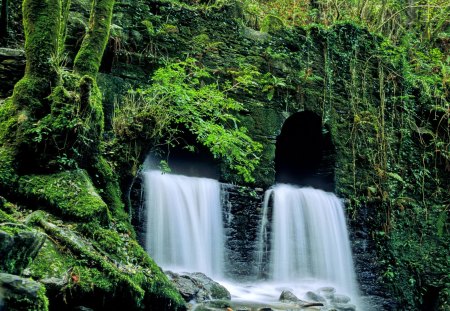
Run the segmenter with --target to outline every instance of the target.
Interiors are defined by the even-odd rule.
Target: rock
[[[356,310],[356,306],[351,304],[340,303],[337,303],[333,304],[333,306],[336,310],[341,311],[354,311]]]
[[[32,230],[22,225],[11,223],[5,223],[0,228],[0,271],[2,271],[13,274],[20,274],[31,262],[35,257],[46,240],[46,235],[36,230]]]
[[[262,307],[264,308],[259,308],[258,311],[273,311],[273,309],[269,307]]]
[[[333,298],[332,297],[331,303],[344,303],[344,304],[349,302],[351,300],[350,297],[343,295],[336,294]]]
[[[39,311],[48,309],[48,300],[45,294],[45,287],[41,284],[32,280],[23,278],[19,276],[5,273],[0,273],[0,287],[2,290],[3,307],[7,310],[34,310]]]
[[[296,297],[292,292],[288,290],[284,290],[281,294],[279,299],[281,302],[288,303],[294,303],[299,306],[303,308],[311,307],[316,306],[321,306],[325,305],[321,302],[310,302],[304,301]]]
[[[321,295],[327,299],[331,299],[333,298],[336,291],[335,288],[331,287],[322,287],[317,290]]]
[[[42,279],[41,278],[40,283],[44,284],[48,292],[49,291],[56,292],[61,291],[62,288],[68,284],[68,283],[67,279],[59,278],[55,277],[51,277],[49,278]]]
[[[305,295],[307,298],[313,301],[317,302],[326,303],[326,299],[323,297],[322,296],[310,291],[308,291]]]
[[[199,297],[199,292],[200,290],[192,280],[192,279],[170,272],[166,272],[166,273],[172,281],[177,289],[180,293],[184,300],[187,302],[194,300],[198,301]],[[200,301],[203,301],[203,294],[202,296]]]
[[[6,48],[0,48],[0,79],[3,83],[0,83],[0,97],[6,97],[12,94],[12,91],[16,82],[20,80],[23,76],[25,69],[25,54],[23,50],[19,50]]]
[[[279,301],[284,302],[291,302],[295,303],[299,301],[298,297],[295,296],[291,291],[287,290],[283,290],[279,298]]]
[[[189,274],[192,278],[193,279],[198,282],[208,291],[209,291],[212,299],[225,299],[229,300],[231,299],[231,295],[227,289],[204,274],[199,272],[195,272],[197,273],[193,273]]]
[[[223,299],[227,300],[231,299],[231,295],[226,288],[211,279],[204,274],[199,272],[193,273],[177,274],[169,271],[165,273],[172,281],[184,299],[188,302],[194,300],[197,302],[200,302],[213,299]]]

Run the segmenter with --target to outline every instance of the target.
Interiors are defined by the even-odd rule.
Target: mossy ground
[[[107,206],[103,201],[92,184],[85,170],[76,170],[48,175],[28,175],[20,177],[19,186],[19,191],[29,200],[40,202],[46,202],[56,210],[56,212],[64,216],[81,221],[87,221],[93,219],[97,219],[103,223],[109,222],[109,212]]]

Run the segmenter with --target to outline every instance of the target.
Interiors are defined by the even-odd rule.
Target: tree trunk
[[[74,71],[81,75],[87,75],[95,77],[100,67],[101,61],[109,36],[109,30],[111,22],[114,3],[114,0],[92,0],[92,8],[90,17],[89,28],[86,34],[79,51],[75,59],[74,66]]]
[[[14,103],[19,107],[26,107],[34,114],[43,109],[42,100],[50,95],[52,86],[56,86],[59,79],[58,71],[55,62],[58,51],[58,42],[60,27],[61,4],[60,0],[49,0],[45,1],[37,0],[23,0],[23,19],[25,39],[25,48],[26,62],[25,75],[15,86],[13,96]]]

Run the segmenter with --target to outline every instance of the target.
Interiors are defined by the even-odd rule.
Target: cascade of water
[[[188,272],[200,271],[210,276],[219,277],[223,276],[223,248],[224,250],[222,215],[220,200],[220,186],[217,180],[204,178],[188,177],[179,175],[163,174],[159,171],[151,170],[144,173],[147,215],[146,249],[159,265],[165,269],[180,270]]]
[[[313,279],[325,281],[339,290],[354,297],[357,296],[357,286],[343,208],[341,202],[334,194],[310,188],[298,188],[288,185],[280,184],[267,191],[263,211],[263,220],[267,218],[269,206],[269,197],[273,195],[273,205],[270,253],[270,278],[276,282],[291,282],[306,279]],[[260,253],[263,253],[264,243],[268,243],[261,235],[259,243]],[[261,232],[263,235],[265,229],[261,227]]]

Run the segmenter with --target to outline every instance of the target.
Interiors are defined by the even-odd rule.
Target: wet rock
[[[209,301],[203,302],[196,305],[193,309],[193,311],[208,311],[227,310],[232,310],[230,307],[230,301],[226,300],[211,300]]]
[[[231,296],[227,289],[218,283],[208,277],[204,274],[199,272],[193,273],[178,274],[169,271],[165,273],[173,282],[184,299],[184,300],[188,302],[194,300],[197,302],[200,302],[213,299],[224,299],[228,300],[231,299]]]
[[[318,291],[321,295],[327,299],[331,299],[333,298],[336,291],[335,288],[331,287],[321,287],[323,288],[319,288]]]
[[[3,307],[6,310],[47,310],[48,305],[48,301],[45,295],[45,287],[41,284],[32,280],[23,278],[19,276],[5,273],[0,273],[0,287],[2,290]]]
[[[349,302],[350,301],[350,297],[343,295],[337,294],[332,298],[331,303],[344,303],[344,304]]]
[[[36,256],[45,241],[46,237],[43,233],[33,230],[31,230],[23,226],[15,224],[7,224],[0,227],[0,270],[12,274],[20,274]]]
[[[309,299],[315,302],[317,302],[326,303],[326,299],[323,297],[322,296],[310,291],[308,291],[305,295],[307,299]]]
[[[279,298],[279,301],[284,302],[291,302],[295,303],[299,301],[298,297],[295,296],[291,291],[287,290],[283,290]]]
[[[185,301],[188,302],[192,300],[201,301],[206,300],[206,297],[200,293],[201,290],[197,287],[195,283],[188,277],[183,276],[170,272],[166,272],[166,273],[172,281],[178,290]]]
[[[273,309],[269,307],[262,307],[264,308],[259,308],[258,311],[273,311]]]
[[[209,292],[212,299],[225,299],[229,300],[231,299],[231,295],[227,289],[223,286],[205,275],[205,274],[198,272],[194,273],[187,274],[194,280],[198,283],[199,283]]]
[[[19,50],[6,48],[0,48],[0,80],[3,83],[0,83],[0,97],[6,97],[12,94],[12,91],[16,82],[21,78],[22,78],[25,70],[25,55],[23,50]]]
[[[291,291],[287,290],[283,290],[283,291],[280,296],[279,301],[286,303],[294,303],[300,307],[304,308],[308,307],[317,306],[321,306],[325,305],[321,302],[310,302],[304,301],[296,297]]]
[[[351,304],[340,303],[336,303],[332,305],[336,310],[341,311],[356,311],[356,306]]]
[[[47,292],[52,292],[56,293],[60,292],[63,288],[65,286],[68,284],[68,280],[63,278],[51,277],[49,278],[42,279],[41,278],[40,283],[44,284],[47,290]]]

